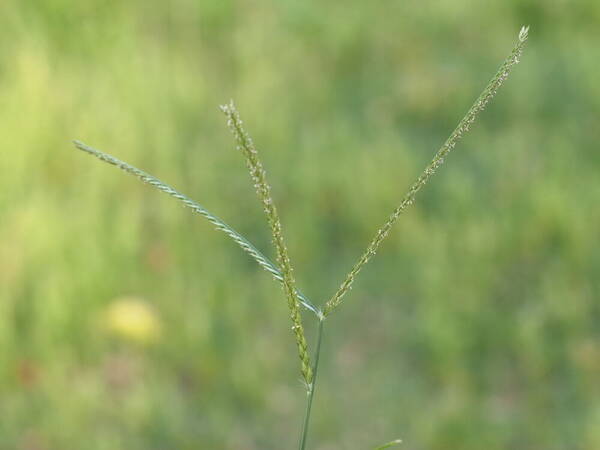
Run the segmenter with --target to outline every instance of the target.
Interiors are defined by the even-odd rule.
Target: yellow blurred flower
[[[115,335],[126,340],[144,344],[152,342],[159,338],[161,330],[161,326],[160,319],[154,309],[146,302],[140,298],[128,296],[115,299],[108,306],[104,317],[106,329]]]

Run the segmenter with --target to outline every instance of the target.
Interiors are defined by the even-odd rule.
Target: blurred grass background
[[[400,436],[410,450],[600,449],[600,279],[599,224],[600,3],[593,0],[458,2],[453,0],[361,2],[190,0],[150,1],[3,0],[0,4],[0,434],[0,449],[278,449],[296,446],[304,398],[281,287],[211,226],[163,195],[73,149],[69,141],[77,138],[159,176],[215,212],[270,254],[268,229],[245,170],[217,106],[234,97],[260,150],[274,189],[300,287],[319,304],[331,295],[375,232],[512,48],[521,25],[531,24],[530,41],[520,66],[395,229],[327,329],[309,447],[317,449],[363,449]]]

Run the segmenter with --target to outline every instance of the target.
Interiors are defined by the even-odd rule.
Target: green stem
[[[315,360],[313,370],[313,379],[308,391],[306,409],[302,427],[302,432],[299,446],[299,450],[303,450],[305,449],[308,433],[312,404],[316,385],[319,361],[322,340],[323,324],[326,317],[320,316],[320,317],[317,335],[317,344],[315,352]]]

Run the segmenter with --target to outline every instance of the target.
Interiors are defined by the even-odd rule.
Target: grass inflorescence
[[[358,274],[374,255],[400,216],[414,201],[417,194],[437,171],[447,156],[465,134],[507,78],[511,70],[519,61],[528,36],[529,27],[523,27],[519,34],[517,43],[509,55],[430,162],[409,189],[349,272],[334,295],[321,307],[316,306],[297,288],[289,255],[284,239],[281,223],[266,176],[266,172],[259,158],[257,150],[251,138],[244,128],[239,114],[233,102],[221,107],[236,141],[237,149],[243,154],[259,199],[267,218],[276,254],[277,265],[273,263],[248,240],[223,221],[199,204],[160,180],[128,164],[78,141],[74,141],[77,148],[115,166],[176,199],[205,218],[232,239],[264,269],[282,284],[290,313],[292,329],[300,359],[300,371],[307,389],[307,403],[301,431],[299,448],[304,449],[307,443],[308,429],[314,395],[323,334],[324,323],[330,314],[341,304],[344,297],[350,290]],[[311,359],[302,321],[301,306],[307,309],[318,322],[317,341],[314,351],[314,363]],[[399,439],[376,448],[383,449],[402,443]]]

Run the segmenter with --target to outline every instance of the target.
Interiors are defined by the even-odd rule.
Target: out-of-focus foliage
[[[531,24],[530,40],[522,61],[497,97],[402,220],[328,325],[313,415],[312,449],[369,448],[398,436],[412,450],[548,449],[591,450],[600,448],[600,278],[599,76],[600,4],[594,0],[460,2],[456,1],[247,2],[224,0],[118,1],[2,0],[0,14],[0,448],[27,450],[82,449],[271,449],[295,447],[304,398],[286,306],[280,287],[236,246],[167,197],[73,149],[69,139],[79,138],[166,180],[217,213],[267,252],[269,233],[247,175],[217,106],[234,97],[261,153],[273,187],[299,286],[318,303],[329,298],[374,233],[489,79],[515,41],[520,25]],[[151,339],[134,339],[122,330],[138,327],[113,306],[129,295],[147,315]]]

